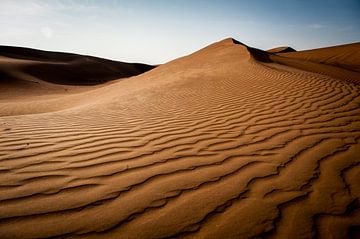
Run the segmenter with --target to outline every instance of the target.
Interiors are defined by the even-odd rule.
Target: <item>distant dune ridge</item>
[[[292,52],[296,52],[296,50],[291,47],[287,46],[283,46],[283,47],[272,48],[272,49],[267,50],[267,52],[272,53],[281,53]]]
[[[304,70],[318,73],[328,75],[332,77],[353,82],[354,83],[359,84],[360,80],[359,73],[360,75],[360,43],[355,43],[344,45],[324,48],[294,52],[281,52],[270,58],[277,63],[294,67]]]
[[[16,66],[24,72],[24,73],[47,82],[66,85],[92,85],[101,83],[120,78],[135,76],[151,69],[154,67],[149,65],[136,63],[126,63],[109,60],[96,57],[67,53],[56,52],[52,52],[20,47],[0,46],[0,56],[12,59],[24,60]],[[11,73],[6,73],[6,69],[3,69],[4,65],[1,65],[0,74],[5,74],[9,77],[11,77]]]
[[[98,85],[82,86],[55,84],[49,82],[64,83],[74,79],[59,75],[54,77],[57,62],[66,63],[73,73],[86,81],[92,75],[84,61],[91,59],[91,67],[102,69],[112,68],[116,63],[80,56],[47,54],[42,57],[42,52],[17,49],[11,53],[0,53],[0,72],[8,78],[1,83],[0,100],[0,230],[1,238],[213,238],[358,238],[360,234],[360,47],[360,43],[305,51],[261,50],[247,46],[236,40],[229,38],[210,45],[194,53],[159,66],[139,75]],[[34,73],[32,69],[44,64],[51,67]],[[93,83],[101,81],[91,78]]]
[[[89,102],[86,95],[78,95],[99,88],[97,85],[106,83],[116,79],[129,77],[138,75],[154,68],[154,66],[136,63],[128,63],[113,61],[96,57],[67,53],[45,51],[20,47],[0,46],[0,110],[0,115],[26,114],[47,112],[59,110]],[[107,92],[103,92],[103,98]]]

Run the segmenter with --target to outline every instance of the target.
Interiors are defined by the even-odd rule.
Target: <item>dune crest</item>
[[[359,234],[360,160],[360,85],[341,74],[351,70],[332,66],[330,62],[320,63],[271,53],[250,47],[230,38],[210,45],[192,54],[172,61],[140,75],[75,94],[71,100],[66,100],[63,107],[55,111],[52,104],[39,98],[24,109],[12,112],[6,105],[16,105],[13,100],[0,100],[0,172],[0,234],[2,238],[166,238],[347,238]],[[338,69],[343,78],[313,72],[313,64]]]

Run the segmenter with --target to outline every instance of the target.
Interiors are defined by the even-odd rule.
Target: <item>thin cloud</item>
[[[103,4],[103,5],[90,2],[78,2],[66,0],[58,1],[54,1],[34,0],[26,1],[0,0],[0,16],[39,16],[50,15],[54,13],[66,13],[70,12],[77,13],[86,13],[91,14],[95,13],[100,14],[109,14],[109,13],[119,9],[119,6],[113,7]]]
[[[315,24],[317,23],[309,25],[308,26],[309,28],[316,29],[320,29],[325,28],[325,26],[321,24]]]
[[[49,12],[50,9],[44,4],[39,3],[41,2],[35,1],[11,1],[5,0],[0,2],[0,16],[18,16],[18,15],[22,16],[26,16],[39,15]]]

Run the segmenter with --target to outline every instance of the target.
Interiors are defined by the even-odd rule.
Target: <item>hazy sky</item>
[[[123,61],[133,62],[162,63],[193,52],[209,44],[227,37],[232,37],[251,46],[266,49],[282,45],[289,45],[297,49],[306,49],[360,41],[360,0],[240,0],[236,1],[186,0],[117,0],[82,1],[58,0],[0,0],[0,45],[8,45],[23,46],[47,50],[71,52],[98,56]]]

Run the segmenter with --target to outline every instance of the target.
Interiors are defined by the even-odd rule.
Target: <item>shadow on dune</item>
[[[255,60],[263,62],[272,62],[272,60],[270,58],[268,53],[262,50],[255,48],[247,46],[247,45],[240,42],[234,39],[232,39],[233,43],[236,44],[242,45],[246,47],[249,52],[253,57]]]
[[[141,74],[154,68],[155,66],[137,63],[127,63],[114,61],[101,58],[68,53],[43,51],[29,48],[5,46],[0,46],[0,55],[10,58],[15,59],[27,60],[29,62],[17,66],[21,71],[42,80],[53,83],[65,85],[93,85],[109,81],[116,79],[129,77]]]

